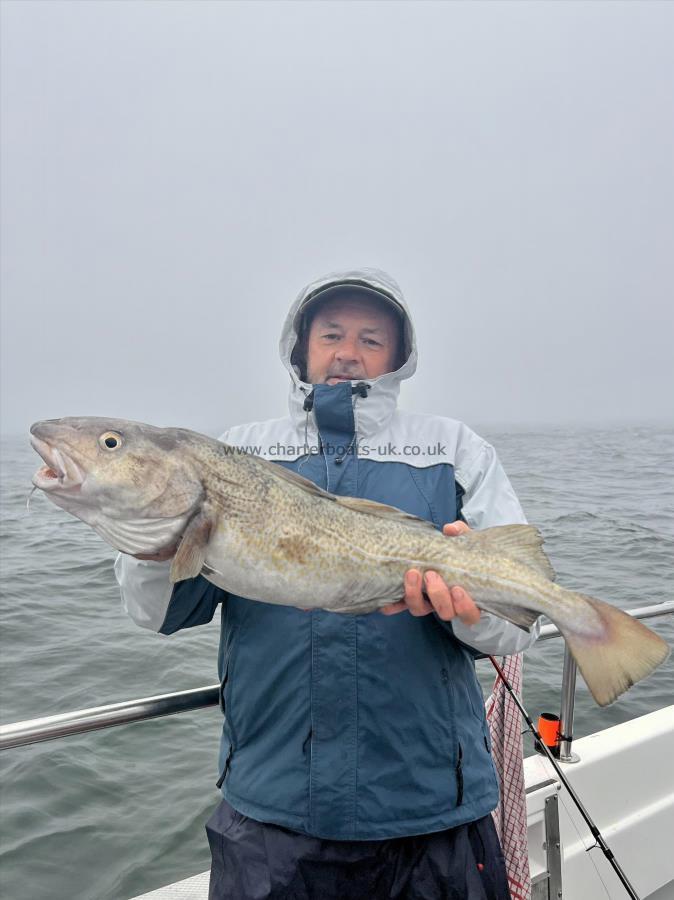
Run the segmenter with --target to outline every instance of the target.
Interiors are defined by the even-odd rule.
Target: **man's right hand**
[[[147,560],[161,562],[172,558],[177,550],[178,546],[177,544],[169,548],[166,548],[151,554],[132,554],[133,557],[142,560]]]

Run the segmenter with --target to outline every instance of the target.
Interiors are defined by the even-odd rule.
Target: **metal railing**
[[[63,737],[198,709],[218,705],[220,697],[220,685],[216,685],[122,702],[9,724],[0,727],[0,750],[4,750]],[[576,673],[576,665],[567,648],[565,658],[562,685],[562,703],[560,717],[560,734],[572,736]],[[645,619],[674,614],[674,600],[641,608],[627,612],[634,618]],[[538,641],[561,636],[557,627],[551,624],[542,626]],[[571,738],[560,745],[560,760],[568,762],[573,761],[571,750]]]
[[[559,758],[561,762],[572,763],[579,761],[579,757],[572,752],[574,710],[575,706],[575,691],[577,671],[577,665],[566,645],[564,657],[559,722],[559,733],[561,737],[559,744]],[[674,600],[662,603],[625,611],[634,618],[645,619],[674,614]],[[545,640],[561,636],[555,625],[550,624],[542,626],[538,640]]]
[[[206,707],[218,705],[220,686],[216,684],[211,686],[127,701],[13,723],[0,727],[0,751],[29,744],[52,740],[70,735],[84,733]]]

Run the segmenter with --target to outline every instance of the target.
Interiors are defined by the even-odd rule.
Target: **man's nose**
[[[345,339],[336,350],[335,356],[338,360],[345,361],[353,361],[358,360],[358,345],[356,339]]]

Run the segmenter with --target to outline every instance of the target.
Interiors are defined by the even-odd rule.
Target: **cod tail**
[[[602,707],[611,703],[634,684],[646,677],[668,657],[670,648],[660,636],[620,609],[589,596],[568,592],[591,606],[596,618],[596,628],[575,631],[572,624],[565,623],[560,629],[588,687],[596,702]]]

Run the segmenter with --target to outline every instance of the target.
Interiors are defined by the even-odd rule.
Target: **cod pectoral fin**
[[[201,511],[191,520],[184,533],[182,540],[174,557],[170,571],[170,579],[173,583],[195,577],[200,574],[204,563],[212,526],[211,519]]]

